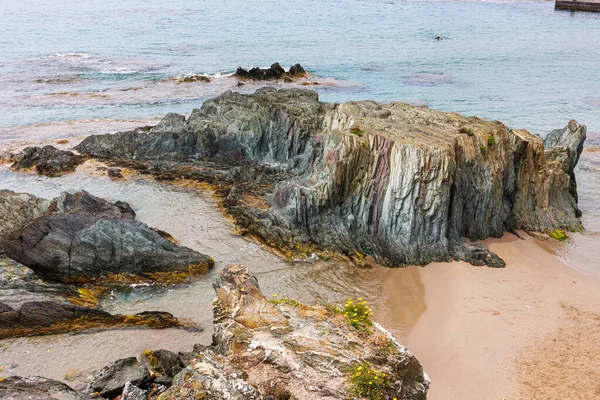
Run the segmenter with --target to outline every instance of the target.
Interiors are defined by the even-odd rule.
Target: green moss
[[[363,362],[353,366],[351,370],[351,374],[348,379],[350,397],[366,398],[370,400],[382,400],[385,393],[389,388],[389,378],[387,374],[376,369],[375,369],[373,365],[367,362]]]
[[[273,298],[267,301],[270,303],[276,305],[284,304],[289,305],[296,307],[300,305],[301,304],[297,300],[288,298],[289,297],[284,297],[280,299],[277,299],[277,295],[273,293]]]
[[[480,151],[483,157],[487,159],[487,147],[485,146],[480,146]]]
[[[353,128],[349,130],[351,131],[350,132],[360,137],[362,137],[364,133],[365,132],[357,128]]]
[[[565,231],[558,229],[555,230],[550,232],[549,235],[551,237],[555,239],[555,240],[564,241],[568,239],[568,235],[565,232]]]
[[[472,137],[473,136],[475,135],[475,132],[473,128],[469,128],[465,126],[464,126],[459,129],[460,134],[461,133],[463,133],[467,134]]]
[[[493,146],[496,144],[496,140],[494,135],[491,133],[489,133],[488,136],[488,145]]]
[[[371,308],[365,303],[367,302],[360,298],[356,301],[350,298],[344,306],[343,312],[349,323],[354,327],[366,333],[370,333],[369,327],[373,324],[370,318],[373,314]]]

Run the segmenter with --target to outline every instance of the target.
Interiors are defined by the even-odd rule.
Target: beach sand
[[[384,291],[388,310],[407,310],[388,313],[383,322],[418,358],[432,379],[429,400],[508,399],[600,399],[600,282],[566,265],[550,252],[545,243],[521,233],[523,239],[508,233],[501,239],[488,239],[482,243],[504,259],[508,265],[503,269],[477,267],[461,262],[431,264],[425,267],[411,267],[389,271]],[[424,293],[424,305],[419,305],[418,299],[405,303],[410,296],[393,283],[401,281],[412,283],[411,293]],[[393,319],[403,322],[416,320],[412,327],[403,331],[394,329]]]

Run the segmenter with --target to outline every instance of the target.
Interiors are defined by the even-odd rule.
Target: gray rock
[[[0,251],[2,250],[1,245],[2,241],[12,233],[21,229],[34,220],[40,217],[47,212],[50,202],[32,195],[24,193],[16,193],[9,190],[0,190]]]
[[[167,350],[163,349],[144,353],[144,356],[147,360],[147,364],[149,364],[149,368],[155,373],[155,380],[162,384],[171,384],[173,377],[179,373],[186,365],[186,358],[179,354],[176,354]]]
[[[119,179],[123,178],[122,171],[121,169],[117,168],[108,168],[107,171],[107,175],[111,178],[115,179]]]
[[[63,400],[78,400],[91,399],[86,395],[76,392],[64,383],[38,376],[21,377],[15,376],[0,379],[0,398],[4,400],[46,400],[50,399]]]
[[[587,135],[587,130],[586,126],[579,124],[576,120],[571,120],[565,128],[551,131],[546,137],[544,141],[545,149],[545,155],[547,162],[555,163],[565,172],[570,176],[570,191],[576,200],[578,199],[576,180],[574,171],[583,150],[583,145]]]
[[[77,166],[85,161],[84,157],[75,154],[69,151],[59,150],[52,146],[48,145],[43,147],[28,147],[13,157],[14,161],[12,168],[16,170],[23,170],[34,169],[39,175],[55,176],[59,176],[69,172],[73,172]]]
[[[49,280],[67,282],[77,279],[90,279],[111,273],[116,274],[123,273],[141,276],[148,273],[170,271],[187,271],[191,268],[198,272],[206,272],[214,263],[210,257],[172,243],[162,234],[135,220],[135,214],[128,204],[123,202],[112,203],[91,195],[83,190],[74,194],[63,193],[49,204],[41,200],[4,191],[0,203],[0,207],[11,210],[22,204],[31,205],[31,211],[24,217],[15,216],[13,212],[0,216],[0,224],[9,227],[12,233],[2,241],[2,249],[11,258],[33,269],[39,276]],[[31,215],[38,217],[25,224]],[[14,200],[18,206],[11,205]]]
[[[503,265],[496,256],[487,250],[472,245],[472,241],[498,236],[516,229],[545,232],[557,229],[575,230],[580,228],[574,177],[570,172],[578,158],[571,155],[565,169],[545,161],[543,141],[525,130],[509,130],[503,123],[436,111],[403,103],[380,104],[368,101],[340,104],[320,103],[315,92],[297,89],[279,90],[264,87],[251,96],[228,92],[205,103],[186,120],[170,115],[161,127],[146,133],[134,131],[88,137],[76,147],[83,154],[120,160],[125,163],[149,160],[153,165],[139,167],[161,179],[189,178],[220,185],[219,195],[240,229],[287,253],[303,247],[310,250],[332,250],[351,256],[369,254],[379,262],[393,266],[459,259],[496,266]],[[581,148],[585,127],[576,129],[580,134],[559,135],[568,149]]]
[[[139,388],[134,385],[130,382],[127,382],[124,388],[121,396],[121,400],[147,400],[147,391]]]
[[[89,394],[98,392],[103,397],[112,398],[122,394],[123,390],[128,383],[138,387],[149,381],[150,375],[146,367],[139,363],[135,357],[125,358],[113,362],[94,374],[86,390]]]

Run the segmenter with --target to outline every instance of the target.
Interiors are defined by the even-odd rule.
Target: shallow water
[[[239,66],[267,66],[278,60],[286,67],[298,62],[321,77],[335,80],[336,85],[315,87],[326,101],[345,101],[350,99],[405,100],[427,104],[435,108],[502,120],[512,126],[543,133],[564,125],[572,117],[590,126],[593,131],[600,132],[600,45],[600,14],[555,12],[551,1],[486,2],[468,1],[347,0],[342,7],[339,3],[305,0],[248,2],[237,0],[194,2],[179,0],[109,0],[98,2],[25,0],[5,3],[0,10],[0,21],[6,34],[0,41],[0,127],[67,119],[153,116],[171,111],[188,112],[206,98],[233,87],[233,81],[225,76]],[[177,84],[171,78],[197,73],[215,76],[212,83]],[[435,41],[437,35],[445,40]]]
[[[588,125],[590,136],[577,173],[585,232],[572,234],[569,244],[552,243],[556,254],[574,267],[600,278],[600,255],[596,250],[600,232],[600,51],[600,14],[553,12],[553,2],[497,2],[350,0],[344,4],[313,1],[265,1],[260,4],[231,0],[216,2],[113,0],[98,2],[26,0],[4,4],[0,9],[0,23],[10,35],[0,36],[0,150],[67,139],[60,147],[69,148],[85,136],[155,123],[166,112],[188,113],[208,98],[230,89],[251,92],[263,84],[248,84],[238,89],[236,80],[228,76],[238,66],[267,66],[276,60],[286,67],[300,61],[321,85],[312,86],[325,101],[372,99],[384,101],[403,100],[436,108],[494,119],[541,134],[563,126],[572,118]],[[234,235],[231,223],[218,210],[209,193],[169,186],[138,176],[115,182],[95,170],[97,165],[89,162],[74,174],[52,179],[28,174],[18,174],[0,166],[0,187],[50,198],[65,190],[85,189],[97,196],[130,202],[142,222],[169,232],[182,244],[215,257],[216,267],[209,275],[189,285],[168,290],[140,288],[106,299],[101,306],[111,312],[126,313],[161,309],[205,326],[205,332],[129,330],[0,341],[0,376],[36,373],[59,379],[69,370],[89,371],[117,358],[139,354],[144,349],[190,350],[193,344],[210,342],[213,291],[211,285],[219,270],[231,263],[246,263],[255,272],[266,295],[276,293],[303,301],[342,301],[349,297],[365,297],[374,307],[377,319],[401,339],[406,336],[425,308],[424,288],[416,269],[409,272],[378,268],[366,271],[340,262],[287,263],[254,242]],[[190,74],[210,75],[211,83],[178,83],[175,78]]]
[[[138,287],[124,293],[117,293],[101,302],[101,307],[109,312],[127,314],[151,310],[167,311],[177,316],[200,324],[205,330],[196,334],[177,329],[161,330],[126,330],[35,338],[23,338],[0,341],[0,365],[8,365],[0,376],[16,374],[25,375],[36,373],[61,380],[67,372],[74,370],[88,371],[97,368],[114,359],[140,354],[144,349],[167,348],[174,351],[190,351],[195,343],[210,344],[212,332],[212,302],[214,295],[212,284],[219,271],[227,265],[239,263],[248,265],[256,275],[266,296],[277,294],[308,303],[342,302],[349,298],[363,297],[370,302],[379,320],[399,336],[407,332],[425,308],[423,301],[424,292],[417,273],[400,282],[391,270],[382,268],[360,269],[350,264],[330,261],[302,262],[293,263],[284,261],[257,243],[233,234],[233,224],[221,214],[209,192],[176,187],[156,182],[147,177],[135,176],[115,182],[96,170],[101,164],[90,161],[80,167],[76,173],[57,178],[49,178],[32,174],[16,173],[0,166],[0,188],[31,193],[41,197],[52,198],[64,190],[75,191],[82,188],[95,195],[110,199],[127,201],[135,211],[139,220],[151,226],[168,231],[181,244],[214,257],[216,266],[208,275],[188,285],[163,289]],[[390,311],[402,304],[405,311],[399,316]]]

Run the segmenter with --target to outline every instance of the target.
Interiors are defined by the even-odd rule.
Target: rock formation
[[[346,317],[336,307],[306,306],[292,300],[268,302],[260,290],[256,279],[246,266],[233,265],[223,271],[214,286],[217,296],[213,304],[215,330],[212,347],[195,346],[192,362],[174,378],[172,387],[159,397],[163,400],[185,398],[223,399],[227,398],[252,399],[337,399],[358,398],[366,394],[363,389],[378,393],[379,399],[424,400],[429,386],[429,379],[414,356],[376,322],[369,332],[352,327]],[[371,382],[371,389],[356,386],[356,375],[367,374],[367,370],[381,379],[376,386]]]
[[[128,204],[120,201],[114,203],[95,197],[84,191],[73,194],[63,193],[51,202],[28,195],[2,191],[0,195],[0,225],[2,232],[0,239],[0,249],[11,258],[31,268],[42,278],[53,281],[69,282],[90,280],[110,274],[126,274],[140,276],[163,272],[205,273],[215,263],[210,257],[172,243],[166,233],[152,229],[135,219],[135,214]]]
[[[73,172],[77,166],[85,161],[84,157],[75,154],[69,151],[59,150],[49,145],[42,147],[28,147],[19,153],[13,156],[13,163],[12,168],[17,171],[33,169],[39,174],[53,177],[62,175],[69,172]]]
[[[111,398],[121,395],[121,399],[198,399],[215,400],[230,399],[263,400],[281,399],[340,400],[365,398],[387,400],[424,400],[429,386],[429,379],[414,356],[379,325],[370,321],[368,326],[354,326],[351,319],[339,305],[309,306],[287,298],[268,301],[260,291],[256,278],[244,265],[232,265],[222,271],[214,287],[217,295],[213,304],[215,331],[212,346],[196,345],[192,352],[175,354],[165,350],[145,351],[140,361],[134,357],[118,360],[99,370],[92,378],[86,390],[88,394]],[[25,378],[13,377],[8,387]]]
[[[291,80],[295,78],[306,77],[306,72],[300,64],[295,64],[286,72],[279,63],[273,63],[270,68],[263,69],[256,67],[249,70],[246,70],[239,66],[234,76],[239,79],[256,80]]]
[[[576,181],[574,170],[579,160],[586,137],[587,130],[585,126],[580,124],[576,120],[571,120],[565,128],[551,131],[544,140],[546,161],[556,163],[558,167],[568,174],[570,178],[570,191],[572,195],[576,200],[578,199]],[[580,217],[580,211],[578,210],[579,215]]]
[[[170,114],[148,132],[138,130],[89,137],[76,147],[82,154],[112,159],[152,174],[161,179],[193,178],[214,185],[225,209],[234,217],[240,229],[268,244],[289,253],[333,250],[359,260],[370,254],[379,262],[394,266],[460,259],[480,265],[504,266],[498,257],[472,242],[516,229],[546,232],[556,229],[579,230],[577,200],[573,193],[574,179],[554,162],[546,162],[543,140],[523,130],[510,130],[503,123],[436,111],[403,103],[380,104],[369,101],[336,104],[319,102],[316,92],[296,89],[278,90],[264,87],[251,96],[228,92],[205,103],[187,119],[183,115]],[[573,145],[580,148],[585,135],[571,136]]]

